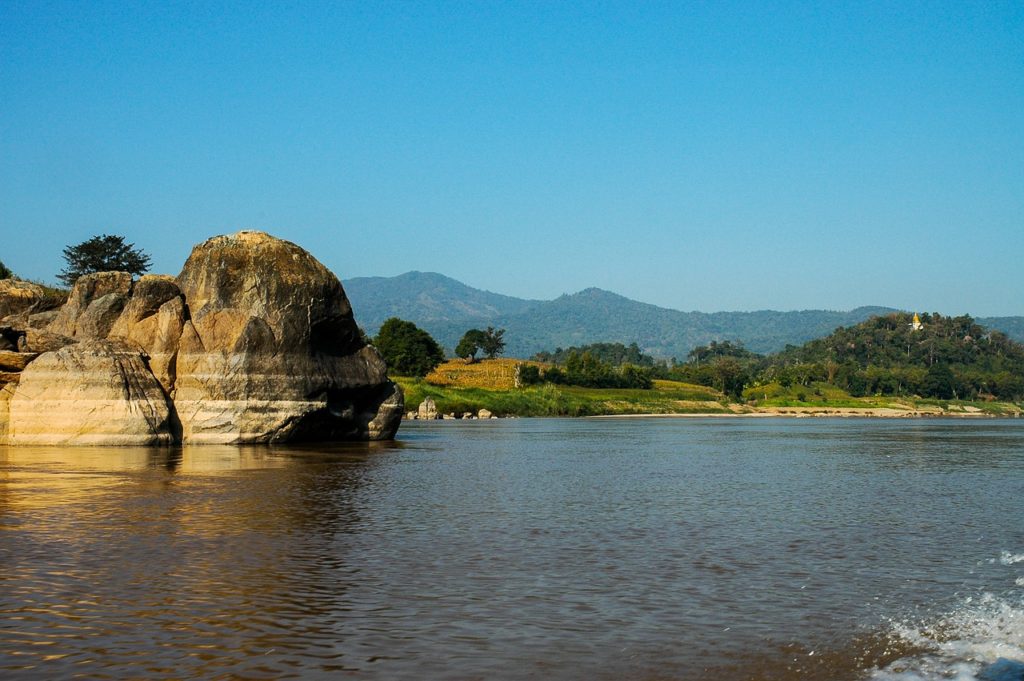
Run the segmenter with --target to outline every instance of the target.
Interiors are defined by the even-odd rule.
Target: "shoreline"
[[[1021,414],[994,414],[982,412],[960,412],[936,410],[903,410],[887,408],[846,408],[824,409],[791,407],[751,411],[739,411],[727,413],[685,413],[613,414],[587,416],[582,418],[606,419],[611,418],[799,418],[857,418],[904,419],[952,418],[959,419],[1014,419],[1021,418]]]
[[[842,394],[829,394],[827,399],[807,401],[779,398],[733,403],[726,396],[710,387],[669,381],[656,381],[651,389],[586,388],[574,386],[513,387],[513,361],[489,360],[472,367],[478,372],[470,376],[456,373],[467,365],[452,363],[452,370],[441,372],[433,384],[424,379],[397,377],[406,398],[406,421],[429,397],[438,418],[457,419],[467,413],[478,414],[481,410],[500,418],[553,417],[588,418],[698,418],[721,417],[764,418],[771,417],[796,418],[1019,418],[1024,416],[1024,403],[957,400],[939,400],[900,396],[855,398]]]
[[[416,421],[427,422],[442,421],[532,419],[554,418],[611,419],[747,419],[780,418],[794,419],[803,418],[884,419],[894,420],[901,419],[923,419],[1012,420],[1024,417],[1022,413],[994,414],[990,413],[906,410],[875,408],[856,409],[852,408],[824,410],[789,408],[785,411],[777,410],[723,412],[597,414],[580,416],[557,415],[537,416],[525,416],[512,414],[481,419],[447,418],[426,419],[412,418],[403,418],[403,422]]]

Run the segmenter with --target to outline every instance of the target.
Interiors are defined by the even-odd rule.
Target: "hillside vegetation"
[[[895,313],[872,319],[850,328],[840,328],[828,336],[807,343],[800,348],[792,347],[768,358],[760,374],[760,381],[807,385],[816,381],[836,385],[854,396],[877,395],[916,395],[944,399],[995,399],[1017,401],[1024,399],[1024,346],[1008,338],[1004,333],[987,329],[968,316],[948,317],[937,314],[921,314],[919,328],[915,328],[912,316],[906,313]]]
[[[652,389],[603,389],[561,385],[548,385],[516,387],[515,376],[520,365],[546,367],[541,363],[507,359],[497,359],[468,363],[463,360],[453,360],[439,366],[425,378],[395,377],[405,393],[407,409],[415,409],[427,396],[432,397],[440,413],[459,414],[487,409],[498,416],[570,416],[644,414],[729,413],[726,397],[712,388],[673,381],[654,381]]]
[[[606,342],[539,353],[534,362],[508,359],[473,362],[458,360],[443,363],[423,379],[398,379],[406,391],[408,405],[413,408],[430,395],[444,414],[487,409],[499,415],[537,416],[618,414],[773,413],[912,415],[1020,415],[1024,391],[1024,347],[1000,332],[986,329],[967,316],[922,315],[918,325],[910,314],[892,312],[851,327],[841,327],[825,337],[767,356],[755,354],[739,344],[715,342],[692,349],[686,363],[655,361],[632,346]],[[617,383],[626,376],[644,379],[627,387]]]
[[[635,343],[645,353],[656,358],[684,360],[694,347],[727,340],[742,342],[749,350],[760,353],[780,351],[788,345],[799,345],[832,332],[838,326],[851,326],[894,310],[882,307],[863,307],[848,311],[811,310],[783,312],[766,310],[750,312],[682,312],[639,302],[595,287],[547,301],[527,300],[479,290],[437,273],[412,272],[395,277],[352,278],[343,282],[357,319],[371,337],[388,317],[396,316],[412,322],[430,333],[450,355],[466,329],[490,326],[507,329],[507,356],[530,357],[538,352],[602,342]],[[980,323],[1003,331],[1024,342],[1024,316],[981,319]]]

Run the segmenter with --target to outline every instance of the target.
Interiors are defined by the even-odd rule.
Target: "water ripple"
[[[908,636],[990,595],[1020,617],[1012,593],[1020,588],[1024,508],[1024,427],[1010,423],[775,422],[526,420],[462,424],[415,424],[403,430],[404,444],[307,449],[241,448],[77,450],[0,448],[0,671],[5,678],[236,678],[527,679],[852,679],[893,673],[923,659],[945,674],[990,643],[1008,642],[1013,623],[947,639],[981,641],[968,652],[941,647],[946,639]],[[1017,656],[1012,645],[987,649],[986,655]]]

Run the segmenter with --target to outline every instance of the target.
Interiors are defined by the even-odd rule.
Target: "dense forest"
[[[912,314],[894,312],[848,328],[841,327],[829,336],[768,356],[759,374],[760,380],[809,384],[814,381],[830,382],[855,396],[874,395],[917,395],[942,398],[1019,400],[1024,398],[1024,346],[1011,340],[1002,332],[986,329],[969,316],[948,317],[937,314],[922,314],[916,329]]]

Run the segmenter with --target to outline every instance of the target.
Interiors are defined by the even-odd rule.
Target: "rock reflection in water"
[[[0,549],[4,566],[0,581],[0,617],[4,622],[0,661],[1,675],[62,677],[78,673],[140,678],[231,675],[281,677],[302,660],[318,659],[322,671],[345,666],[334,646],[343,617],[347,579],[356,578],[361,568],[349,565],[331,539],[361,522],[354,499],[374,458],[398,447],[393,443],[360,443],[323,449],[244,447],[126,448],[0,448]]]

